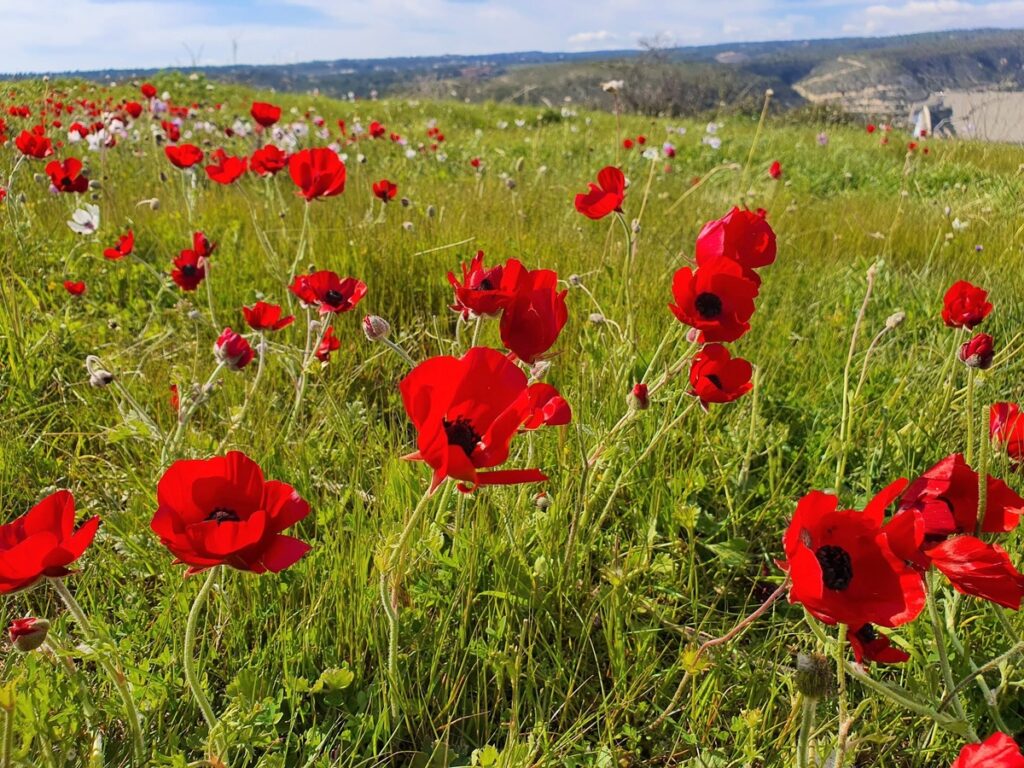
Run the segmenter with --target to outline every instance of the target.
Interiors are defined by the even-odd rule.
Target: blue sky
[[[194,62],[208,66],[233,62],[279,64],[318,59],[355,58],[453,53],[486,53],[524,50],[573,51],[636,47],[643,38],[681,45],[760,40],[894,34],[957,28],[1024,27],[1024,0],[666,0],[0,0],[4,45],[0,53],[0,71],[58,71],[78,69],[182,66]]]

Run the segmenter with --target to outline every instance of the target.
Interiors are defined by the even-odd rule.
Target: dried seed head
[[[582,286],[583,282],[581,277],[577,274],[573,274],[568,277],[567,281],[571,286],[576,287]]]
[[[906,313],[902,311],[897,311],[888,317],[885,323],[885,327],[888,329],[894,329],[904,322],[906,318]]]
[[[796,661],[795,681],[797,689],[804,695],[814,700],[828,698],[832,694],[834,684],[831,664],[827,657],[818,653],[798,653]]]
[[[595,312],[589,315],[589,321],[596,325],[601,325],[606,322],[606,318],[600,313]]]
[[[104,388],[113,382],[114,378],[113,374],[103,369],[97,369],[90,372],[89,379],[90,385],[95,388]]]

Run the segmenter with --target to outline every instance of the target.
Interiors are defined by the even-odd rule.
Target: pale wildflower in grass
[[[72,214],[72,218],[67,223],[69,227],[75,232],[79,234],[86,235],[93,234],[98,230],[100,222],[100,211],[98,206],[91,204],[85,204],[83,208],[79,208]]]

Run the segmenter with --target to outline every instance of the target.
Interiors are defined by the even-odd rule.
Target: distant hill
[[[558,106],[568,103],[611,109],[614,97],[601,91],[600,82],[616,79],[626,82],[619,97],[624,108],[649,114],[694,114],[724,107],[741,110],[757,109],[766,88],[774,89],[777,102],[787,107],[829,103],[856,114],[904,116],[910,106],[939,91],[1024,91],[1024,30],[972,30],[877,38],[857,38],[730,44],[696,47],[568,53],[531,52],[470,56],[413,57],[365,60],[344,59],[287,65],[202,67],[197,69],[212,79],[286,91],[318,91],[331,96],[365,98],[376,96],[411,95]],[[109,70],[70,74],[97,80],[150,77],[156,70]]]

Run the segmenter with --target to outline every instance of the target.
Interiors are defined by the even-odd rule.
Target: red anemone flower
[[[517,278],[509,300],[503,310],[499,327],[502,343],[522,361],[531,364],[541,357],[553,346],[566,322],[568,315],[566,301],[567,290],[558,291],[558,274],[551,270],[524,270],[520,264],[518,270],[514,269],[511,260],[505,267],[503,286]]]
[[[54,188],[61,192],[82,194],[87,191],[89,186],[89,180],[82,173],[82,163],[78,158],[70,157],[62,162],[54,160],[46,165],[45,172],[49,177]]]
[[[120,236],[115,246],[104,250],[103,255],[107,260],[117,261],[131,254],[134,248],[134,234],[132,230],[128,230],[124,235]]]
[[[291,178],[307,201],[341,194],[344,190],[346,178],[346,168],[337,153],[328,148],[314,148],[301,150],[289,158],[288,165]]]
[[[347,312],[354,308],[366,293],[367,285],[354,277],[341,278],[335,273],[326,269],[306,275],[298,275],[288,289],[306,305],[317,306],[321,314]]]
[[[43,134],[43,130],[41,126],[37,126],[33,131],[24,130],[15,138],[15,146],[24,156],[41,159],[53,155],[53,149],[51,140]]]
[[[947,326],[972,329],[983,321],[993,308],[992,304],[987,301],[988,294],[985,290],[966,281],[958,281],[951,286],[945,295],[942,317]]]
[[[909,654],[893,646],[888,636],[881,634],[870,624],[865,624],[858,628],[852,627],[847,628],[847,638],[856,660],[859,664],[865,661],[883,664],[898,664],[906,662],[910,658]]]
[[[315,352],[315,356],[322,362],[328,362],[332,353],[339,349],[341,345],[340,340],[335,337],[333,327],[328,327],[325,332]]]
[[[215,342],[213,350],[216,359],[233,370],[240,370],[249,364],[254,357],[254,352],[248,341],[242,336],[229,327],[224,329],[222,333]]]
[[[598,173],[597,184],[589,183],[589,192],[575,195],[575,206],[578,211],[589,218],[596,220],[604,217],[613,212],[621,213],[625,192],[625,178],[621,170],[612,166],[607,166]]]
[[[431,358],[414,368],[399,384],[404,406],[417,431],[417,451],[405,458],[426,462],[433,470],[431,492],[449,476],[459,481],[459,491],[468,492],[481,485],[510,484],[542,481],[547,479],[538,469],[486,471],[508,460],[510,442],[518,430],[548,423],[566,423],[570,417],[567,406],[562,406],[555,390],[544,384],[529,385],[525,373],[498,350],[474,346],[461,358],[441,356]]]
[[[310,507],[289,484],[265,479],[259,465],[243,453],[235,451],[224,456],[203,460],[184,460],[175,462],[162,476],[157,489],[158,507],[151,521],[151,528],[180,563],[189,565],[187,576],[221,564],[256,573],[279,572],[292,565],[309,551],[309,544],[281,533],[306,517]]]
[[[702,406],[706,409],[708,403],[725,403],[734,401],[752,389],[752,366],[747,360],[738,357],[733,358],[725,346],[714,343],[704,346],[693,358],[689,375],[691,388],[689,394],[699,398]]]
[[[204,152],[198,147],[191,144],[181,144],[179,145],[168,145],[164,147],[165,154],[172,164],[176,167],[182,169],[187,169],[201,162],[204,158]]]
[[[151,99],[155,97],[157,93],[156,89],[151,83],[146,82],[141,86],[140,90],[143,96],[147,99]]]
[[[698,267],[702,267],[720,258],[730,259],[740,264],[746,271],[746,276],[759,285],[760,281],[754,270],[771,264],[775,261],[777,252],[776,235],[766,220],[767,213],[761,208],[755,212],[735,207],[723,217],[706,223],[696,238],[696,259]]]
[[[771,165],[768,172],[769,176],[773,179],[779,180],[782,176],[782,167],[780,161],[774,161]]]
[[[175,283],[184,291],[194,291],[205,277],[205,258],[198,255],[193,249],[187,249],[180,252],[179,256],[173,262],[174,268],[170,274]]]
[[[92,517],[74,531],[75,510],[74,499],[70,491],[60,490],[46,497],[25,514],[0,527],[0,593],[9,593],[28,588],[44,577],[58,578],[72,573],[68,567],[80,557],[92,542],[100,521],[98,516]]]
[[[969,367],[984,370],[990,368],[994,358],[994,341],[991,335],[984,333],[979,333],[960,346],[958,354],[959,360]]]
[[[372,190],[375,197],[386,203],[393,199],[397,193],[397,185],[386,179],[382,179],[372,184]]]
[[[212,255],[216,248],[216,244],[209,240],[205,233],[201,231],[193,232],[192,243],[192,248],[199,257],[207,258]]]
[[[293,323],[295,318],[291,315],[282,317],[283,310],[281,306],[258,300],[252,307],[243,306],[242,310],[247,324],[255,331],[277,331]]]
[[[973,536],[954,536],[925,552],[931,563],[948,578],[956,590],[966,595],[975,596],[1014,610],[1019,610],[1024,596],[1024,576],[1014,566],[1005,550],[997,544],[984,542]]]
[[[261,126],[265,128],[272,126],[280,119],[282,111],[281,107],[265,102],[253,102],[250,113],[254,120]]]
[[[212,163],[205,167],[206,174],[213,181],[219,184],[226,185],[236,182],[247,170],[247,158],[227,155],[223,149],[217,149],[212,156]]]
[[[1024,417],[1018,404],[1006,402],[993,403],[990,409],[990,418],[989,422],[990,438],[1004,449],[1010,459],[1015,462],[1024,461]]]
[[[866,623],[895,627],[913,620],[924,609],[926,597],[922,574],[893,553],[882,524],[886,508],[902,491],[908,481],[901,479],[884,489],[869,502],[863,511],[838,509],[838,497],[815,490],[800,500],[784,539],[786,561],[780,564],[789,574],[792,581],[789,597],[791,603],[801,603],[809,613],[826,623],[860,627]]]
[[[382,124],[375,120],[369,124],[369,132],[372,138],[376,139],[384,137],[387,132],[386,128]]]
[[[676,303],[668,306],[680,321],[700,331],[699,342],[734,342],[750,329],[749,320],[754,311],[754,300],[758,292],[758,285],[749,279],[741,265],[729,259],[717,259],[693,271],[688,267],[683,267],[675,273],[672,289]]]
[[[66,291],[73,296],[80,296],[86,292],[86,284],[82,281],[72,281],[68,280],[63,282],[63,286]]]
[[[484,252],[478,250],[469,265],[461,264],[463,278],[461,284],[452,272],[448,272],[448,280],[454,289],[455,303],[449,308],[462,314],[464,320],[468,320],[471,316],[487,316],[496,315],[508,304],[509,292],[501,290],[505,268],[500,265],[489,268],[483,267]],[[521,270],[522,266],[517,260],[509,259],[508,268]]]
[[[950,768],[1024,768],[1024,756],[1013,738],[1003,733],[995,733],[982,743],[968,745],[963,748]]]
[[[287,155],[280,149],[271,143],[253,152],[249,163],[250,171],[261,176],[274,175],[283,169],[288,163]]]

